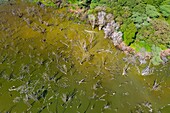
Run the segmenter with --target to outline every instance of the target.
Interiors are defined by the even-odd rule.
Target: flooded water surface
[[[133,60],[133,56],[125,56],[125,54],[115,48],[110,40],[104,38],[104,33],[96,29],[92,30],[90,25],[81,22],[76,18],[72,16],[68,13],[67,8],[62,9],[58,9],[41,7],[37,5],[23,2],[8,2],[0,5],[0,112],[4,112],[19,113],[23,112],[52,113],[150,113],[170,113],[170,63],[153,67],[154,72],[147,76],[142,76],[141,71],[148,66],[146,65],[142,65],[137,61],[134,63],[128,63],[128,67],[125,71],[124,69],[127,65],[124,59]]]

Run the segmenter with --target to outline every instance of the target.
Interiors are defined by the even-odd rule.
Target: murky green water
[[[170,63],[156,67],[154,73],[148,76],[141,76],[135,66],[131,64],[126,77],[122,75],[123,67],[127,64],[122,60],[126,56],[120,51],[116,49],[110,41],[103,38],[103,33],[98,31],[97,29],[91,32],[91,28],[88,24],[84,24],[78,21],[73,17],[68,16],[67,9],[60,9],[40,8],[39,6],[27,3],[8,3],[0,6],[0,85],[0,112],[6,112],[19,113],[23,112],[64,113],[117,113],[144,113],[153,112],[170,113]],[[140,71],[147,66],[138,64]]]

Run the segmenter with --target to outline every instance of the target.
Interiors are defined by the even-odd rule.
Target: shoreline
[[[143,53],[142,52],[138,52],[133,48],[129,46],[127,46],[124,42],[122,37],[123,33],[118,30],[120,26],[116,22],[113,18],[115,16],[109,13],[108,14],[104,11],[99,11],[98,13],[98,17],[96,17],[92,14],[88,15],[88,14],[84,14],[87,15],[84,17],[85,21],[88,21],[92,26],[92,28],[93,30],[96,25],[99,27],[99,30],[103,30],[105,37],[103,38],[108,38],[112,40],[115,47],[120,50],[124,52],[127,56],[127,54],[132,54],[136,56],[137,57],[141,57],[146,60],[147,59],[151,59],[152,57],[152,53],[147,51]],[[168,59],[166,57],[170,56],[170,48],[163,50],[160,53],[160,57],[162,60],[167,62]],[[78,15],[82,15],[80,17],[84,15],[83,13],[87,12],[84,10],[86,9],[81,9],[77,7],[76,6],[76,10],[74,9],[68,9],[68,12],[71,13]],[[113,34],[116,36],[112,36],[111,33],[113,33],[115,32],[118,34]],[[109,23],[111,25],[106,25]],[[116,41],[116,45],[115,43]],[[143,55],[144,53],[144,57]],[[88,16],[88,19],[87,17]],[[110,28],[107,28],[108,27]]]
[[[126,45],[123,41],[118,45],[116,46],[115,47],[122,51],[127,55],[129,54],[133,54],[137,57],[142,57],[140,56],[144,53],[138,52],[136,52],[135,49],[131,48],[133,47],[127,46]],[[160,58],[164,61],[165,57],[166,57],[170,56],[170,49],[168,48],[169,49],[162,50],[160,54]],[[143,57],[146,57],[142,59],[151,59],[152,55],[152,53],[150,52],[145,52],[144,54],[146,55]]]
[[[149,52],[145,51],[145,48],[141,48],[141,52],[138,52],[133,48],[129,46],[127,46],[123,40],[123,32],[119,30],[120,26],[119,23],[116,22],[113,17],[115,16],[110,13],[107,13],[103,11],[98,12],[98,14],[96,18],[95,15],[92,14],[88,15],[89,22],[91,25],[93,30],[96,25],[97,25],[99,29],[103,31],[105,35],[104,37],[105,39],[108,38],[110,39],[116,48],[124,52],[126,55],[129,54],[135,55],[135,57],[138,57],[141,64],[146,62],[145,60],[154,58],[155,56],[153,52]],[[160,61],[157,62],[162,63],[160,62],[164,63],[168,62],[169,59],[166,57],[170,56],[170,48],[168,48],[164,50],[159,50],[161,51],[155,54],[157,54],[156,56],[160,55]]]
[[[117,46],[116,47],[121,50],[125,52],[126,54],[133,53],[138,53],[140,52],[136,52],[135,49],[131,48],[133,47],[127,46],[126,45],[122,40],[122,43],[121,43]],[[161,56],[165,57],[170,56],[170,48],[164,50],[162,50],[160,54],[160,56]]]

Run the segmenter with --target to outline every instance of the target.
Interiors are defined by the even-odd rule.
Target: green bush
[[[148,15],[137,12],[133,12],[131,18],[134,22],[137,28],[139,28],[143,25],[147,25],[148,21],[147,23],[147,16]]]
[[[164,17],[169,17],[170,15],[170,5],[161,5],[160,7],[160,11],[161,11]]]
[[[55,6],[54,0],[34,0],[34,2],[39,2],[39,1],[43,3],[44,5],[52,7],[56,7],[56,4]]]
[[[94,9],[97,5],[98,7],[98,3],[91,3],[90,5],[90,9]]]
[[[146,7],[146,14],[150,17],[155,18],[153,17],[158,17],[160,15],[155,7],[155,6],[147,4]]]
[[[150,52],[151,50],[151,46],[148,42],[144,41],[136,41],[130,46],[133,48],[138,52],[140,52],[141,48],[145,48],[145,50]]]
[[[166,46],[167,48],[170,42],[170,25],[164,20],[158,19],[154,19],[156,20],[151,21],[152,27],[153,25],[154,32],[152,34],[151,41],[152,39],[154,43],[157,44],[161,45],[161,44]],[[155,36],[155,40],[154,38]]]
[[[145,13],[146,9],[145,11],[146,4],[142,3],[141,3],[137,5],[131,10],[134,12]]]
[[[170,5],[170,0],[162,0],[164,1],[160,4],[163,5]]]
[[[126,25],[126,28],[123,33],[123,39],[126,44],[129,45],[134,41],[135,37],[135,35],[137,31],[135,24],[133,22],[128,25]]]
[[[143,41],[150,44],[154,44],[159,45],[160,48],[165,49],[169,47],[170,39],[170,31],[169,33],[170,29],[170,25],[165,21],[160,19],[154,19],[149,23],[151,24],[147,26],[143,26],[139,29],[138,30],[136,36],[135,42],[133,43],[139,43],[137,42]]]
[[[161,57],[160,59],[160,54],[162,50],[160,47],[153,45],[152,46],[151,50],[152,48],[152,56],[153,56],[151,60],[151,61],[153,64],[154,65],[159,65],[162,61]]]
[[[142,2],[142,0],[118,0],[118,4],[121,6],[127,6],[131,8],[135,7],[136,5]]]
[[[165,0],[141,0],[143,1],[147,4],[153,5],[154,6],[159,7],[159,5]]]

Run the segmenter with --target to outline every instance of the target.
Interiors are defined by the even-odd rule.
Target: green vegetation
[[[0,0],[0,4],[7,2],[9,1],[7,0]]]
[[[159,56],[163,47],[159,47],[159,42],[152,44],[151,36],[160,37],[168,32],[168,18],[161,15],[158,17],[154,17],[152,21],[148,21],[148,25],[144,25],[140,22],[140,27],[136,27],[137,23],[134,22],[131,17],[134,12],[147,15],[144,7],[144,11],[132,11],[130,7],[126,6],[117,6],[123,10],[117,11],[115,9],[106,14],[106,21],[108,22],[108,28],[104,27],[105,31],[98,31],[98,28],[92,29],[88,23],[80,23],[67,11],[73,11],[72,14],[76,14],[76,9],[69,10],[69,8],[78,8],[86,11],[77,4],[62,4],[66,7],[60,9],[53,8],[49,6],[44,6],[43,2],[32,3],[26,2],[23,0],[12,0],[4,4],[0,5],[0,10],[1,14],[0,19],[0,54],[0,113],[20,113],[24,112],[37,113],[74,113],[78,112],[83,113],[124,113],[128,112],[135,113],[160,113],[169,113],[170,109],[169,103],[170,101],[169,94],[170,96],[170,68],[170,61],[165,65],[153,66],[151,62],[155,65],[157,65],[162,62]],[[118,45],[122,40],[122,32],[124,32],[124,40],[130,46],[134,45],[135,50],[139,49],[140,53],[127,55],[115,48],[113,44]],[[111,38],[119,37],[120,40],[110,40],[104,38],[104,32],[107,31],[109,37],[112,31],[114,34]],[[149,56],[151,54],[145,51],[151,51],[154,56],[149,64],[146,64],[145,56]],[[98,24],[99,16],[92,14],[86,16]],[[164,59],[164,64],[168,60],[164,57],[160,57]],[[105,15],[105,13],[100,11],[100,15]],[[104,23],[100,21],[100,25]],[[87,12],[83,13],[80,14],[87,14]],[[114,18],[116,22],[111,19]],[[130,49],[128,47],[123,49]]]
[[[134,23],[132,22],[129,24],[123,24],[122,29],[124,33],[124,42],[128,45],[129,45],[134,42],[135,36],[136,31],[137,33],[137,29]],[[123,27],[124,27],[124,28],[123,29]]]
[[[131,18],[136,25],[137,28],[139,28],[143,25],[148,25],[149,23],[147,21],[147,16],[148,15],[137,12],[133,12]]]
[[[108,13],[110,13],[114,15],[114,19],[119,23],[120,27],[120,31],[124,32],[123,33],[123,39],[126,45],[133,47],[136,51],[139,51],[141,47],[142,49],[143,47],[148,51],[153,51],[152,46],[152,45],[156,45],[158,47],[163,50],[169,48],[170,48],[170,0],[68,0],[68,4],[69,3],[71,7],[69,8],[74,8],[87,9],[84,11],[87,11],[89,15],[90,13],[94,14],[102,10]],[[44,4],[46,3],[51,4],[51,2],[55,3],[54,2],[53,0],[48,0],[48,2],[45,2],[45,0],[41,0]]]
[[[161,4],[160,9],[164,17],[169,17],[170,15],[170,5],[162,5]]]
[[[159,17],[159,15],[160,15],[155,6],[148,4],[146,6],[146,14],[149,15],[147,16],[152,18]]]
[[[49,6],[56,7],[55,2],[54,1],[56,0],[32,0],[35,2],[42,2],[44,5]]]
[[[69,2],[75,4],[80,4],[89,7],[89,11],[90,13],[94,13],[100,10],[104,10],[107,12],[112,13],[115,17],[116,21],[120,22],[122,32],[124,33],[124,37],[123,38],[127,45],[129,45],[136,42],[136,38],[140,36],[140,40],[145,41],[152,40],[156,37],[156,41],[152,43],[155,44],[159,46],[163,49],[165,49],[165,47],[169,47],[168,39],[169,31],[169,23],[168,23],[170,12],[170,0],[117,0],[89,0],[69,0]],[[149,36],[146,37],[146,31]],[[129,19],[130,17],[131,21],[130,23]],[[162,45],[163,43],[164,47]],[[161,36],[164,35],[163,37]]]
[[[162,49],[161,48],[154,45],[153,45],[151,49],[152,49],[152,52],[153,56],[151,60],[151,62],[155,65],[159,65],[162,61],[160,57],[160,53]]]

